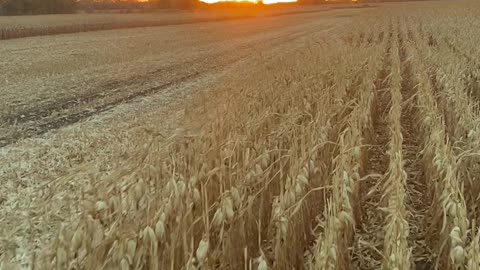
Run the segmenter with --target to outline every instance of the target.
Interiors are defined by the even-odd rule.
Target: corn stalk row
[[[398,38],[395,38],[392,43],[390,58],[392,69],[389,76],[390,84],[389,90],[391,93],[391,107],[388,116],[388,121],[390,133],[390,140],[387,153],[390,158],[388,170],[385,176],[384,188],[384,198],[387,206],[385,210],[386,214],[384,229],[385,234],[384,239],[383,252],[384,260],[382,265],[382,269],[411,269],[411,250],[408,246],[409,225],[406,219],[408,214],[406,207],[406,187],[407,175],[403,167],[404,164],[402,150],[403,139],[401,121],[400,121],[402,112],[401,75]]]
[[[360,221],[361,209],[358,196],[360,192],[361,184],[360,180],[364,168],[366,151],[364,145],[371,130],[371,113],[374,94],[374,82],[382,64],[381,52],[385,51],[385,43],[382,39],[381,47],[377,48],[372,57],[374,59],[365,73],[361,87],[358,102],[350,113],[347,125],[340,135],[338,142],[338,155],[333,161],[333,170],[330,185],[332,189],[324,210],[324,220],[320,223],[321,231],[318,235],[313,251],[313,257],[306,268],[310,269],[348,269],[350,262],[348,248],[352,245],[354,229]]]
[[[458,178],[458,164],[450,142],[446,133],[444,120],[432,92],[432,87],[427,70],[411,43],[407,43],[407,52],[411,56],[412,65],[414,69],[415,79],[418,83],[417,88],[416,104],[418,108],[419,119],[424,142],[423,156],[428,190],[433,195],[434,203],[430,213],[432,220],[429,234],[431,247],[439,254],[435,266],[440,269],[464,269],[466,260],[465,248],[469,226],[466,204],[463,195],[463,184]]]
[[[467,202],[469,218],[479,221],[478,208],[480,201],[480,189],[478,183],[479,179],[478,174],[480,171],[478,151],[480,151],[480,126],[478,110],[478,105],[468,92],[470,79],[466,66],[471,65],[464,59],[463,59],[444,42],[438,42],[435,47],[430,46],[416,34],[414,37],[415,46],[418,47],[422,57],[428,64],[427,71],[430,76],[430,82],[437,95],[437,103],[443,112],[447,133],[455,152],[458,157],[458,165],[459,179],[465,186],[465,197]],[[426,25],[427,31],[432,33],[439,30],[433,25]],[[449,42],[458,42],[453,37]]]

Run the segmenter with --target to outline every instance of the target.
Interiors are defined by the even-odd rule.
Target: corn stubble
[[[464,33],[454,34],[441,31],[444,22],[456,21],[477,34],[466,23],[473,11],[458,7],[452,15],[443,9],[428,11],[426,15],[413,9],[387,11],[388,15],[375,13],[381,20],[370,19],[332,35],[331,39],[306,45],[305,50],[292,52],[284,58],[277,79],[264,89],[249,88],[208,94],[186,111],[192,127],[183,134],[162,140],[153,136],[131,157],[128,165],[101,179],[92,175],[80,203],[82,213],[74,223],[64,225],[50,246],[35,261],[36,269],[339,269],[353,269],[355,234],[362,234],[363,217],[368,209],[380,217],[381,223],[377,224],[381,239],[369,247],[380,255],[375,264],[384,269],[480,269],[477,168],[478,164],[478,109],[472,90],[465,87],[472,84],[472,73],[466,74],[473,58],[478,57],[462,37]],[[422,149],[418,159],[427,187],[425,199],[431,206],[423,223],[411,225],[410,182],[405,164],[404,135],[406,124],[418,127],[418,143]],[[377,80],[385,81],[389,99],[385,106],[388,142],[384,150],[388,167],[375,186],[364,184],[369,176],[366,170],[370,162],[367,151],[372,141],[375,99],[379,97],[374,85]],[[410,241],[414,226],[422,226],[427,235],[414,236],[427,242],[429,264],[416,266],[415,242]],[[362,196],[379,187],[382,195],[378,205],[367,204]],[[402,123],[405,104],[412,104],[415,123]],[[407,81],[413,85],[414,96],[406,101],[405,86]],[[386,76],[381,73],[384,63],[388,63]],[[438,19],[442,13],[446,19]]]
[[[389,90],[391,93],[390,109],[388,115],[388,126],[390,130],[388,148],[389,163],[384,182],[383,190],[386,209],[384,210],[386,213],[384,229],[385,233],[384,240],[384,259],[382,263],[382,269],[411,269],[411,249],[408,245],[409,225],[406,219],[408,214],[406,207],[406,188],[407,174],[404,168],[404,160],[402,150],[403,140],[401,119],[403,98],[401,92],[401,63],[399,55],[399,44],[396,37],[391,44],[390,62],[392,67],[389,77],[390,83]]]

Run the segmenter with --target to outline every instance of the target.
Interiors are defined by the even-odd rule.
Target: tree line
[[[0,15],[24,15],[49,14],[70,13],[76,11],[77,9],[86,11],[97,10],[120,9],[124,10],[135,9],[169,8],[189,8],[198,4],[198,0],[151,0],[147,3],[141,3],[135,0],[0,0]]]
[[[84,11],[99,10],[145,10],[161,8],[190,8],[196,6],[200,3],[198,0],[150,0],[147,2],[140,2],[136,0],[78,0],[77,8]]]
[[[0,14],[7,15],[36,14],[47,14],[66,13],[74,11],[76,8],[77,3],[76,0],[0,0]]]

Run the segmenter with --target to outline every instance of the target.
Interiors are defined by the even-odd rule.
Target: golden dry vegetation
[[[2,182],[0,202],[3,226],[0,249],[1,268],[33,265],[38,269],[315,269],[399,269],[480,270],[479,183],[480,120],[478,106],[480,86],[480,34],[479,3],[474,1],[390,4],[356,13],[338,13],[331,20],[332,25],[315,32],[325,18],[304,17],[305,34],[276,46],[267,43],[254,54],[224,68],[223,74],[178,87],[192,88],[174,95],[166,107],[158,104],[166,98],[157,94],[137,103],[118,105],[116,112],[46,133],[41,139],[29,138],[4,145],[0,159]]]
[[[118,105],[140,97],[145,97],[161,92],[181,81],[191,80],[202,76],[207,73],[216,73],[252,55],[268,51],[272,48],[301,38],[313,32],[323,31],[348,21],[349,17],[361,13],[362,8],[354,10],[339,10],[327,12],[319,19],[318,14],[312,13],[216,23],[200,23],[188,25],[103,31],[46,37],[26,38],[3,41],[0,50],[2,57],[0,77],[2,84],[2,106],[0,106],[0,145],[5,145],[33,135],[40,135],[53,128],[73,123],[102,111],[108,110]]]

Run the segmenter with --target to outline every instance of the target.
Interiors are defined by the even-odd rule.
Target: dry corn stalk
[[[475,232],[475,226],[471,226],[473,227],[473,237],[472,237],[470,245],[468,246],[466,250],[467,256],[467,265],[466,269],[469,270],[480,270],[480,230],[479,230]]]
[[[415,57],[412,57],[412,64],[415,69],[416,79],[419,83],[418,87],[417,104],[424,140],[424,148],[423,153],[425,165],[425,172],[428,179],[429,190],[434,194],[434,206],[431,214],[436,222],[441,225],[436,228],[431,228],[430,234],[439,236],[439,243],[434,243],[436,249],[439,255],[437,263],[442,269],[464,269],[466,260],[465,247],[469,222],[467,216],[466,204],[463,195],[461,182],[457,178],[458,165],[445,131],[445,127],[443,119],[432,93],[430,81],[423,63]],[[409,53],[416,56],[412,46],[408,46]]]
[[[454,145],[456,153],[459,157],[458,169],[459,179],[465,187],[464,194],[469,212],[469,219],[479,219],[477,212],[480,200],[478,184],[480,168],[478,165],[479,159],[478,155],[470,155],[471,152],[478,152],[480,148],[479,130],[480,126],[478,105],[471,93],[469,93],[472,83],[475,84],[475,78],[479,78],[472,69],[473,62],[471,61],[472,53],[466,54],[470,50],[462,45],[463,40],[457,36],[462,31],[439,31],[438,26],[434,24],[425,23],[423,29],[428,35],[422,37],[415,33],[412,37],[420,55],[429,66],[425,71],[429,75],[430,85],[436,94],[438,105],[444,118],[446,129],[446,134]],[[463,50],[459,50],[456,46],[461,46]],[[429,17],[428,22],[434,19]]]
[[[386,180],[384,184],[384,197],[387,201],[386,218],[384,229],[385,234],[384,241],[384,260],[382,265],[382,269],[411,269],[411,251],[408,246],[409,225],[406,219],[408,214],[405,205],[407,175],[403,167],[404,165],[402,150],[403,138],[400,119],[401,119],[402,110],[401,77],[398,39],[396,37],[392,43],[390,57],[390,61],[392,68],[390,78],[391,107],[388,116],[390,135],[388,154],[390,158],[388,169],[386,173]]]
[[[358,103],[353,109],[348,119],[349,124],[344,130],[340,136],[339,143],[339,154],[335,159],[333,164],[334,168],[331,183],[332,189],[332,196],[328,200],[324,211],[324,215],[326,220],[323,225],[323,232],[319,234],[316,245],[313,251],[313,259],[309,266],[309,269],[348,269],[349,265],[349,255],[345,252],[350,245],[353,239],[353,233],[357,222],[359,222],[360,210],[359,205],[355,203],[358,199],[360,185],[359,180],[362,173],[364,148],[362,146],[364,140],[363,135],[368,133],[371,127],[371,109],[373,97],[373,92],[371,87],[371,83],[375,78],[376,73],[380,66],[380,54],[375,54],[376,59],[370,64],[374,67],[369,73],[365,74],[365,79],[361,85],[364,90],[359,92]]]

